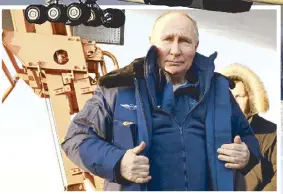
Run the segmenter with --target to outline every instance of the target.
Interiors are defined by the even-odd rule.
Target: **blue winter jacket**
[[[62,144],[62,148],[70,159],[82,169],[105,179],[105,190],[142,191],[146,191],[148,188],[146,184],[137,184],[127,181],[120,176],[119,171],[119,162],[127,150],[139,145],[142,140],[146,143],[146,150],[141,154],[148,156],[151,149],[152,137],[153,132],[152,113],[160,108],[157,103],[157,93],[162,89],[160,71],[157,65],[157,58],[156,47],[152,46],[148,52],[147,57],[137,59],[127,66],[123,68],[111,72],[99,80],[99,86],[95,91],[94,95],[91,99],[87,101],[84,107],[74,118],[68,130],[65,140]],[[204,122],[206,139],[206,148],[211,190],[218,191],[234,191],[234,171],[230,169],[225,168],[225,163],[218,159],[217,149],[224,144],[232,143],[235,136],[240,135],[242,141],[246,143],[250,151],[250,159],[248,165],[240,171],[245,174],[259,162],[260,155],[258,142],[249,124],[229,90],[229,80],[223,76],[214,72],[214,61],[216,57],[216,52],[208,58],[196,52],[192,67],[199,79],[200,87],[200,103],[206,99],[206,109],[203,122]],[[172,182],[172,186],[180,180],[179,176],[171,176],[168,173],[166,181]],[[162,156],[152,156],[157,158]]]

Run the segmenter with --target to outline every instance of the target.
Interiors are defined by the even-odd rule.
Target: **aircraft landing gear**
[[[84,4],[81,0],[79,0],[79,3],[72,3],[68,5],[60,4],[58,0],[47,0],[48,7],[46,7],[43,5],[31,5],[26,8],[25,12],[25,16],[26,20],[30,23],[41,24],[46,21],[55,22],[61,22],[67,25],[76,26],[83,24],[87,26],[97,27],[102,25],[107,28],[118,28],[124,25],[125,21],[125,14],[122,10],[116,9],[108,9],[102,10],[97,3],[97,0],[85,0]]]

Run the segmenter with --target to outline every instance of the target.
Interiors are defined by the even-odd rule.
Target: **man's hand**
[[[239,169],[243,169],[248,163],[250,157],[250,153],[247,146],[244,142],[242,142],[240,137],[238,136],[237,135],[234,139],[234,143],[230,144],[224,144],[217,150],[218,154],[219,152],[218,159],[222,161],[227,162],[225,165],[226,168]]]
[[[141,142],[141,144],[133,149],[127,150],[121,161],[120,170],[122,176],[126,179],[132,182],[140,184],[147,183],[151,178],[151,176],[149,176],[149,160],[147,157],[137,155],[140,153],[144,150],[146,146],[145,142]]]

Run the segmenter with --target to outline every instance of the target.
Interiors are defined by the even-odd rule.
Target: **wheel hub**
[[[112,14],[111,14],[107,12],[104,14],[103,21],[104,19],[104,23],[110,23],[111,22],[113,18]]]
[[[51,19],[55,19],[59,17],[59,10],[56,8],[52,8],[48,11],[48,15]]]
[[[95,14],[94,11],[91,11],[91,13],[90,17],[88,21],[92,21],[95,20],[96,16],[95,18]]]
[[[80,17],[81,13],[79,9],[77,7],[73,7],[69,9],[69,15],[72,19],[76,19]]]
[[[39,10],[35,8],[33,8],[29,10],[28,13],[29,19],[34,20],[36,20],[38,18],[40,14],[39,15]]]

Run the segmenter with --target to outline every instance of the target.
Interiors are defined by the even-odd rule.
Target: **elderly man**
[[[152,45],[145,57],[134,60],[131,64],[121,69],[114,71],[99,79],[99,86],[95,91],[94,96],[85,105],[81,112],[76,115],[71,124],[62,147],[69,158],[81,168],[105,179],[105,190],[142,191],[171,190],[190,191],[223,190],[234,190],[234,169],[239,169],[245,175],[259,160],[259,146],[250,126],[229,90],[229,81],[224,77],[214,72],[214,61],[216,54],[206,57],[196,52],[199,44],[198,30],[196,22],[185,13],[174,11],[162,15],[155,22],[150,39]]]
[[[239,64],[234,64],[222,70],[222,73],[228,77],[236,83],[235,87],[232,92],[241,109],[244,113],[254,131],[259,143],[262,157],[260,163],[253,168],[244,178],[239,174],[238,183],[238,190],[259,191],[276,191],[277,187],[277,145],[276,124],[273,123],[265,119],[258,115],[260,113],[264,113],[268,111],[269,107],[269,102],[267,94],[262,83],[256,74],[246,67]]]

